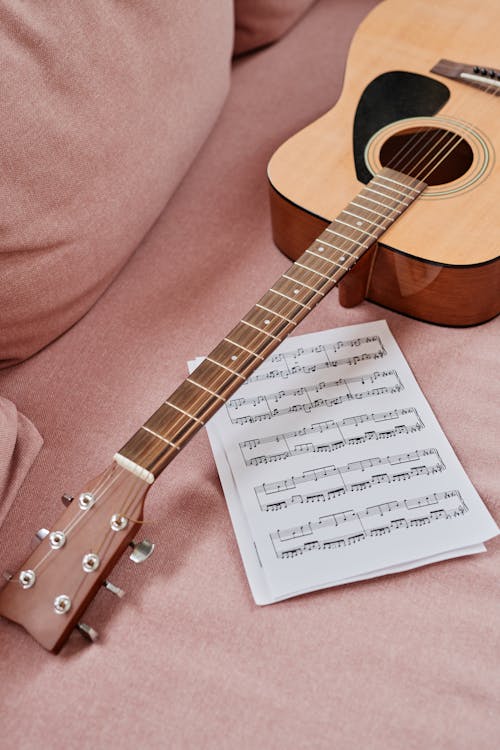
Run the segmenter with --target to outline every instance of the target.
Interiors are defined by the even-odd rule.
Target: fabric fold
[[[10,401],[0,396],[0,525],[2,524],[24,479],[40,450],[43,444],[43,438],[30,420],[17,410],[16,406]]]

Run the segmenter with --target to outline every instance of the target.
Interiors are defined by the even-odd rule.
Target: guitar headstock
[[[80,624],[83,613],[101,586],[107,584],[107,575],[130,544],[142,521],[144,500],[150,486],[138,477],[114,463],[111,467],[89,484],[69,504],[47,534],[39,534],[43,539],[23,565],[11,578],[0,594],[0,614],[24,627],[44,648],[57,653],[65,643],[73,629]],[[92,638],[94,632],[87,626],[81,625],[82,632]],[[122,591],[111,586],[117,594]]]

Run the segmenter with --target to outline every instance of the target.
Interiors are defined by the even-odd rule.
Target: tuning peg
[[[67,493],[64,493],[61,498],[62,502],[65,507],[67,507],[71,504],[74,499],[74,497]]]
[[[97,631],[93,628],[87,624],[83,622],[79,622],[76,626],[76,628],[84,638],[88,640],[93,643],[98,639],[99,635]]]
[[[102,585],[105,589],[119,598],[123,598],[125,595],[125,591],[119,587],[107,580],[104,580]]]
[[[38,541],[43,541],[47,536],[50,533],[48,529],[42,527],[37,531],[35,535],[35,539]]]
[[[6,570],[4,572],[3,570],[2,576],[6,581],[10,581],[12,580],[14,576],[10,571]]]
[[[145,539],[140,542],[133,541],[129,543],[133,550],[130,555],[130,559],[135,563],[141,563],[150,557],[154,550],[155,546],[151,541]]]

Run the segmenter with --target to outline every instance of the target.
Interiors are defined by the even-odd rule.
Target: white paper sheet
[[[210,421],[207,430],[255,603],[265,604],[312,590],[404,570],[448,558],[484,551],[483,542],[499,533],[497,527],[465,473],[432,412],[384,320],[286,339]]]

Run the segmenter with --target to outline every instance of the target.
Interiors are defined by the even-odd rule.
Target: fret
[[[297,323],[305,317],[308,313],[308,308],[296,304],[295,300],[289,299],[283,296],[277,295],[270,290],[268,290],[259,301],[261,309],[270,309],[274,311],[276,315],[280,316],[285,320],[293,319]],[[295,265],[292,265],[288,271],[289,275],[293,276],[295,271]],[[301,273],[300,269],[296,269]]]
[[[264,310],[265,310],[269,313],[275,314],[294,326],[296,326],[298,322],[293,321],[292,319],[285,316],[281,314],[275,310],[272,310],[264,306],[259,303],[256,303],[256,307],[258,307]],[[286,277],[289,278],[291,277]]]
[[[339,270],[343,270],[345,271],[349,270],[349,267],[345,267],[341,264],[340,264],[333,260],[325,256],[324,261],[333,265]],[[331,280],[332,276],[321,274],[323,276]],[[308,250],[305,251],[307,252],[315,256],[316,257],[320,257]],[[320,272],[315,272],[318,273]]]
[[[190,380],[186,379],[164,403],[169,405],[181,413],[195,421],[202,422],[206,422],[206,409],[213,405],[213,395],[207,393]],[[160,434],[171,439],[174,437],[161,430]]]
[[[303,264],[298,261],[295,262],[297,266],[308,271],[312,271],[319,276],[331,282],[331,276],[323,273],[313,268],[311,268]],[[308,250],[304,251],[319,258],[324,262],[328,262],[333,263],[333,261],[330,261],[326,258],[322,258],[321,256],[317,256],[308,249]]]
[[[407,188],[417,193],[418,195],[422,191],[418,189],[410,186],[410,185],[396,181],[396,180],[392,179],[381,173],[376,176],[379,179],[383,179],[391,182],[401,187]]]
[[[120,464],[127,468],[126,462],[131,462],[131,464],[139,467],[156,477],[163,465],[167,465],[178,453],[182,445],[175,448],[164,440],[160,435],[156,435],[154,431],[145,430],[143,425],[131,438],[119,452],[115,460],[125,459],[125,464]]]
[[[246,375],[247,367],[257,363],[267,356],[270,347],[274,347],[275,337],[271,338],[265,333],[245,324],[240,321],[229,333],[227,337],[220,343],[212,353],[218,361],[231,368],[235,368],[242,374]],[[284,324],[283,320],[269,316],[270,321],[269,325],[274,329],[280,330],[278,326]],[[228,343],[227,338],[236,343],[236,347]]]
[[[386,214],[381,213],[375,210],[368,207],[363,206],[359,204],[354,201],[351,201],[351,206],[356,206],[360,208],[365,211],[368,211],[377,215],[390,222],[392,222],[392,219]],[[366,200],[370,200],[368,197]]]
[[[243,381],[245,380],[245,377],[233,369],[218,362],[212,358],[210,357],[206,357],[206,361],[207,360],[213,364],[225,370],[235,376],[239,378]]]
[[[317,242],[323,244],[321,245],[326,245],[332,248],[340,251],[340,248],[339,248],[335,245],[325,240],[320,236],[313,244],[315,244]]]
[[[249,321],[242,320],[241,322],[245,325],[246,325],[261,333],[271,338],[280,341],[282,340],[279,337],[265,331],[256,326],[251,323],[247,322]]]
[[[262,361],[352,267],[373,242],[397,219],[426,187],[425,183],[385,167],[343,210],[339,215],[276,282],[134,435],[116,455],[116,460],[125,468],[151,483],[195,433],[245,381]],[[349,237],[340,231],[345,225],[364,240]],[[335,237],[349,249],[342,248],[329,240]],[[386,202],[367,196],[366,192],[383,197]],[[380,180],[387,181],[401,190],[381,184]],[[362,205],[361,200],[377,207]]]
[[[356,260],[356,261],[361,257],[357,254],[348,252],[346,249],[338,248],[335,246],[331,245],[331,247],[337,250],[339,254],[340,254],[338,259],[343,261],[347,257],[345,256],[350,257]],[[353,249],[355,248],[350,248]]]
[[[190,419],[195,421],[202,425],[206,424],[205,423],[205,422],[197,417],[194,416],[187,411],[179,407],[173,403],[169,400],[165,400],[164,404],[170,406]]]
[[[225,397],[225,391],[234,381],[234,376],[226,370],[217,365],[205,358],[191,374],[188,378],[196,384],[200,383],[211,391],[215,391]],[[241,380],[237,382],[242,383]]]
[[[166,443],[174,448],[179,451],[181,450],[181,446],[175,444],[166,438],[152,430],[144,425],[140,428],[140,429],[145,431],[154,436],[160,440]]]
[[[294,279],[285,273],[283,277],[300,284],[315,292],[323,297],[325,296],[325,294],[314,287],[313,287],[298,279]]]
[[[362,234],[366,234],[375,239],[379,239],[378,238],[379,235],[368,232],[368,231],[356,226],[353,226],[352,224],[345,222],[338,218],[335,221],[335,223],[339,223],[345,226],[347,226],[355,231],[360,233]]]
[[[234,345],[252,355],[258,358],[262,361],[266,358],[262,356],[244,346],[243,345],[232,340],[228,337],[224,337],[224,341],[226,341],[229,343]]]
[[[363,199],[374,203],[388,209],[391,213],[395,213],[399,216],[402,212],[395,208],[392,208],[386,204],[366,196],[365,196],[362,192],[358,194],[358,198],[363,198]],[[383,215],[387,218],[393,218],[386,215]],[[382,215],[384,214],[379,214]]]
[[[185,382],[188,382],[203,390],[215,398],[222,401],[224,404],[227,400],[221,396],[217,393],[211,390],[205,386],[200,383],[198,383],[193,380],[189,377],[187,377]]]
[[[333,282],[329,275],[327,278],[320,277],[311,267],[304,264],[299,265],[295,262],[284,276],[293,283],[301,284],[322,297],[331,289]],[[305,252],[302,257],[306,262]],[[322,261],[324,256],[319,256]]]
[[[384,190],[389,190],[401,196],[402,192],[402,191],[383,184],[382,185],[378,182],[374,180],[373,179],[372,184],[382,188]],[[404,193],[402,194],[409,197],[409,193]],[[388,196],[386,197],[391,197],[392,200],[392,196]]]
[[[325,231],[330,232],[330,233],[338,236],[348,241],[358,245],[358,246],[365,247],[366,243],[366,240],[365,242],[361,242],[354,239],[355,238],[348,237],[339,232],[336,231],[326,227]]]
[[[346,214],[358,220],[356,223],[362,232],[362,225],[367,224],[372,228],[376,228],[383,232],[386,227],[372,219],[367,218],[351,212],[345,209],[338,215]],[[364,208],[361,210],[370,211],[370,209]],[[359,205],[351,202],[350,206],[355,205]],[[377,239],[380,235],[380,233],[377,233]],[[384,214],[384,219],[388,220],[387,218]],[[338,217],[336,220],[339,221]]]
[[[331,253],[332,252],[316,253],[312,248],[307,248],[302,257],[295,263],[321,275],[331,282],[333,278],[331,264],[339,265],[340,256],[345,260],[341,250],[337,250],[337,254]],[[303,259],[303,264],[299,263]]]
[[[270,291],[275,294],[279,295],[287,299],[297,305],[297,304],[312,311],[312,307],[309,305],[300,303],[295,300],[287,295],[274,289],[275,288],[271,288]]]
[[[405,206],[406,206],[410,205],[401,200],[393,198],[392,197],[373,189],[373,188],[366,187],[364,190],[377,194],[383,197],[401,204]],[[365,197],[362,191],[360,196]],[[382,204],[385,205],[389,208],[390,207],[386,204]]]
[[[336,250],[340,253],[357,259],[360,257],[348,252],[348,251],[333,244],[328,242],[321,238],[317,238],[319,239],[314,242],[321,242],[322,245],[326,245],[331,248]],[[323,256],[321,257],[325,257],[327,256]]]
[[[282,340],[284,337],[284,333],[288,330],[289,324],[278,316],[268,314],[261,309],[254,306],[244,317],[241,322],[251,325],[262,332],[266,336],[272,336],[272,338]],[[264,340],[266,347],[270,342]]]

